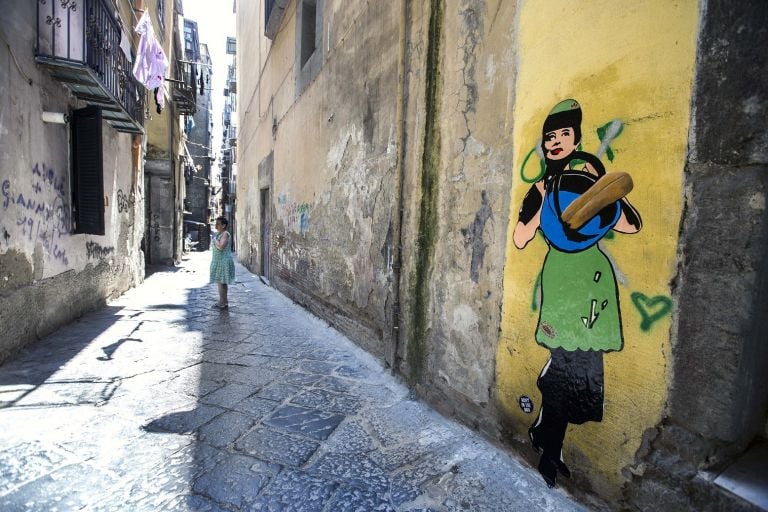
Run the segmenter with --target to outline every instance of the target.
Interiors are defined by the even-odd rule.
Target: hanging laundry
[[[158,87],[154,89],[154,95],[156,107],[156,113],[161,114],[164,107],[164,96],[163,91],[164,85],[163,88]],[[163,100],[162,105],[160,100]]]
[[[155,91],[156,99],[156,103],[161,111],[165,106],[165,100],[166,86],[164,81]]]
[[[148,89],[152,90],[161,87],[161,93],[164,85],[164,79],[168,66],[168,62],[161,45],[160,45],[155,36],[150,17],[147,12],[144,12],[135,29],[136,33],[140,35],[140,39],[137,51],[137,55],[133,70],[134,77]],[[158,103],[164,103],[164,96],[162,100],[157,99]]]

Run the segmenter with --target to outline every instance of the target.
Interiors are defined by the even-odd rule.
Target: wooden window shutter
[[[74,233],[104,235],[105,231],[104,222],[103,164],[102,151],[102,113],[101,108],[93,106],[73,111],[72,131],[73,175],[73,207]]]

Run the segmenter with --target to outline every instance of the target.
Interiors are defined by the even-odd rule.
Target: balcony
[[[176,60],[175,68],[175,73],[176,79],[171,80],[165,79],[173,83],[172,92],[172,101],[175,103],[178,113],[186,115],[193,115],[196,111],[196,105],[197,83],[196,85],[197,68],[194,62]]]
[[[90,105],[101,106],[103,118],[119,131],[139,134],[143,132],[145,90],[132,76],[130,61],[121,48],[122,31],[109,6],[105,0],[82,0],[78,2],[67,0],[46,1],[39,0],[37,4],[38,16],[38,31],[36,61],[48,69],[52,77],[61,82],[78,98]]]
[[[237,93],[237,88],[236,67],[232,64],[228,69],[227,84],[228,90],[229,88],[230,93],[235,94]]]

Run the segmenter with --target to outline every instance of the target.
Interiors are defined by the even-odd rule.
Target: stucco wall
[[[404,177],[403,270],[401,290],[403,333],[401,340],[402,369],[419,391],[445,411],[489,432],[495,430],[492,398],[495,349],[500,319],[501,285],[511,178],[509,167],[512,156],[512,128],[515,73],[514,31],[509,27],[517,12],[514,2],[456,1],[414,3],[408,7],[407,104]]]
[[[36,33],[36,9],[34,3],[15,1],[5,5],[0,29],[8,40],[19,67],[15,64],[7,46],[0,47],[0,85],[5,92],[0,99],[0,276],[0,321],[4,327],[0,340],[0,361],[16,349],[104,302],[106,298],[117,295],[143,279],[140,242],[143,220],[140,188],[135,186],[131,135],[117,132],[104,121],[102,129],[105,207],[105,236],[71,234],[71,181],[70,176],[69,125],[42,123],[42,111],[64,112],[85,106],[75,102],[62,85],[50,79],[46,70],[36,65],[33,59]]]
[[[676,309],[671,356],[668,408],[661,424],[647,432],[636,466],[640,469],[627,487],[628,499],[655,508],[678,510],[747,510],[747,504],[729,502],[727,493],[718,492],[702,475],[702,469],[714,476],[756,439],[766,439],[765,423],[768,410],[768,373],[764,372],[768,353],[763,319],[768,311],[768,259],[768,225],[765,206],[768,187],[768,142],[765,124],[768,112],[768,54],[761,49],[768,45],[768,5],[764,2],[737,2],[709,0],[704,5],[698,43],[689,148],[684,175],[684,211],[673,291]]]
[[[261,103],[264,125],[274,132],[273,144],[271,278],[276,287],[311,308],[324,311],[326,316],[349,332],[375,354],[384,355],[380,342],[385,326],[392,253],[391,224],[395,212],[393,195],[396,160],[397,70],[398,54],[392,51],[379,56],[378,48],[397,48],[399,12],[395,3],[369,3],[356,17],[341,5],[326,1],[323,17],[332,31],[323,38],[336,43],[316,50],[325,61],[317,76],[301,92],[294,71],[295,5],[287,12],[282,35],[272,47],[265,74],[275,87]],[[268,153],[261,149],[259,161],[252,161],[251,144],[264,144],[263,138],[252,143],[251,138],[260,136],[248,119],[259,105],[246,103],[241,107],[242,147],[238,192],[240,227],[239,255],[252,265],[258,254],[260,204],[257,166]],[[250,98],[247,79],[239,97]]]
[[[324,1],[324,65],[298,98],[295,64],[296,2],[291,2],[274,43],[245,27],[264,27],[259,5],[238,2],[240,96],[239,257],[271,278],[276,287],[336,325],[403,375],[421,397],[537,463],[528,433],[543,407],[537,379],[553,353],[540,338],[559,334],[549,323],[536,339],[542,307],[541,271],[549,248],[541,233],[518,249],[514,236],[524,197],[542,176],[542,127],[552,108],[562,100],[576,99],[582,112],[580,150],[598,157],[609,173],[628,172],[635,186],[626,198],[642,217],[642,225],[607,232],[598,244],[604,272],[588,276],[611,284],[612,304],[588,301],[572,320],[589,330],[616,310],[617,345],[609,351],[581,350],[600,359],[598,403],[589,422],[566,421],[562,457],[573,475],[556,480],[587,499],[597,494],[615,508],[658,508],[672,502],[675,510],[735,507],[699,471],[723,469],[764,424],[766,398],[757,364],[765,355],[755,320],[765,308],[765,264],[759,261],[765,242],[765,155],[759,123],[767,105],[758,85],[740,71],[748,61],[765,70],[765,55],[753,53],[765,36],[761,6],[731,7],[720,1],[671,3],[649,0],[618,8],[613,2],[508,2],[504,0],[437,0],[397,3]],[[260,188],[270,187],[272,269],[261,268]],[[259,71],[244,65],[244,55],[259,56]],[[747,198],[724,213],[717,205]],[[721,307],[721,294],[737,311]],[[571,282],[567,268],[556,281]],[[729,241],[725,251],[712,239]]]

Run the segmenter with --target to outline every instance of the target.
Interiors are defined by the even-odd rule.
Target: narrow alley
[[[611,1],[433,0],[4,0],[0,26],[0,336],[0,511],[426,511],[768,512],[768,345],[762,319],[768,315],[768,0]]]
[[[189,510],[406,511],[506,511],[583,510],[561,490],[549,490],[534,469],[499,450],[467,428],[447,420],[414,398],[370,355],[240,266],[230,294],[230,311],[215,310],[216,287],[207,283],[209,253],[191,253],[181,266],[153,273],[145,282],[102,309],[86,315],[9,359],[0,369],[0,509],[7,512],[24,510],[151,511]]]

